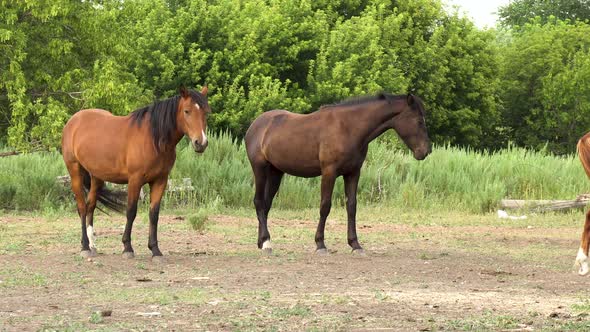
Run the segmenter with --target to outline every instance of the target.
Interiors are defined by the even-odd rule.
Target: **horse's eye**
[[[185,114],[189,114],[189,110],[185,109],[184,112]]]

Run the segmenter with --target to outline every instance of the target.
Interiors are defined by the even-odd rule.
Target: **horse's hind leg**
[[[97,254],[96,243],[95,244],[96,238],[93,226],[93,217],[97,202],[97,194],[100,189],[104,186],[104,181],[101,180],[95,177],[91,177],[91,183],[90,188],[87,199],[86,229],[88,239],[89,239],[90,256],[94,256]]]
[[[584,227],[581,238],[581,242],[579,250],[576,259],[575,263],[579,266],[579,271],[577,272],[581,275],[587,275],[589,271],[588,260],[588,256],[590,244],[590,209],[586,214],[585,224]]]
[[[345,193],[347,200],[346,204],[348,221],[348,230],[347,232],[348,244],[352,247],[353,253],[363,254],[364,252],[358,241],[356,230],[356,220],[357,198],[357,193],[358,183],[360,176],[360,169],[359,169],[345,176],[344,175]]]
[[[270,236],[267,225],[267,209],[265,195],[269,164],[265,162],[263,165],[252,164],[255,181],[255,193],[253,201],[259,223],[258,242],[258,248],[262,249],[264,253],[268,254],[272,253],[272,248],[270,240]]]
[[[269,166],[267,176],[265,188],[265,216],[268,222],[268,215],[272,205],[273,200],[275,196],[279,189],[281,182],[284,173],[271,165]]]
[[[320,214],[320,218],[317,229],[315,237],[316,247],[316,253],[321,254],[327,254],[327,249],[324,242],[324,233],[326,221],[331,209],[331,202],[333,190],[336,178],[336,175],[332,172],[323,172],[321,180],[321,193]]]
[[[86,223],[85,221],[86,217],[87,207],[84,195],[83,182],[83,176],[82,172],[84,171],[79,163],[75,162],[70,163],[66,163],[67,168],[70,175],[71,181],[71,187],[74,194],[77,206],[77,210],[81,221],[81,257],[90,257],[91,253],[89,245],[89,241],[86,230]]]

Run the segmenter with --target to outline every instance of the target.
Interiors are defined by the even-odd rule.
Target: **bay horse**
[[[113,192],[104,187],[105,181],[127,185],[126,224],[122,240],[124,246],[123,257],[134,258],[134,251],[131,244],[131,232],[137,209],[137,204],[141,188],[146,183],[150,185],[149,234],[148,247],[156,260],[163,256],[158,246],[157,231],[160,203],[166,187],[168,177],[176,158],[176,146],[183,136],[187,135],[194,150],[198,153],[204,152],[208,144],[206,135],[207,115],[211,110],[207,98],[208,87],[204,86],[200,93],[183,87],[179,89],[180,95],[156,102],[148,106],[138,109],[126,116],[114,116],[110,112],[99,109],[84,109],[72,116],[63,129],[62,142],[62,155],[71,179],[71,187],[76,199],[77,210],[81,220],[81,256],[86,257],[96,256],[93,216],[97,200],[107,207],[120,212],[125,208],[125,204],[117,200]],[[85,200],[85,189],[89,193]]]
[[[588,258],[590,243],[590,209],[586,214],[585,222],[581,238],[581,243],[576,258],[575,263],[579,268],[578,275],[585,275],[589,273]],[[579,158],[588,177],[590,178],[590,132],[585,134],[582,138],[580,138],[577,144],[577,150]]]
[[[420,98],[411,94],[405,95],[394,95],[382,93],[375,95],[348,100],[332,105],[323,106],[317,111],[306,115],[292,113],[285,110],[274,110],[263,113],[250,125],[245,137],[246,150],[254,175],[255,187],[254,204],[259,223],[258,234],[258,248],[267,254],[273,253],[267,223],[268,215],[274,198],[279,188],[284,173],[305,178],[321,176],[321,195],[319,224],[315,235],[316,253],[325,255],[327,251],[324,241],[324,232],[326,220],[331,208],[331,199],[336,178],[340,176],[344,179],[348,225],[347,239],[353,253],[364,254],[363,250],[357,239],[356,224],[357,188],[362,165],[366,157],[369,143],[388,129],[393,128],[412,151],[415,159],[422,160],[431,152],[431,144],[426,127],[423,104]]]

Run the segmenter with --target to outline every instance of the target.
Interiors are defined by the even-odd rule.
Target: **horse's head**
[[[424,107],[420,98],[411,94],[408,94],[401,112],[394,118],[393,125],[394,128],[407,146],[412,150],[414,157],[418,160],[422,160],[426,158],[431,151],[431,142],[428,135],[424,115]]]
[[[204,85],[200,93],[189,90],[183,87],[180,88],[180,99],[178,105],[177,125],[181,132],[190,139],[192,147],[196,152],[200,153],[204,152],[208,144],[206,135],[207,125],[207,114],[211,112],[207,99],[207,94],[208,88]]]

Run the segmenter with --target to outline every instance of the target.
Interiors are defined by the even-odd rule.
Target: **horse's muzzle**
[[[418,160],[424,160],[431,152],[431,148],[429,144],[428,146],[423,148],[417,149],[414,151],[413,152],[414,158]]]
[[[206,149],[208,145],[208,142],[206,142],[203,144],[200,143],[196,141],[193,141],[192,144],[194,150],[198,153],[203,153]]]

